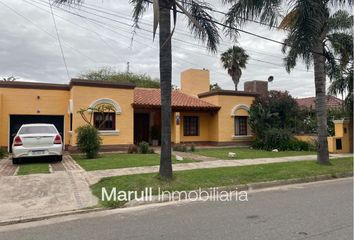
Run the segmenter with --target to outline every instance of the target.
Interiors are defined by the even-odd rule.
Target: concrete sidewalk
[[[272,163],[289,162],[293,162],[307,160],[316,160],[318,156],[314,155],[306,155],[304,156],[281,157],[277,158],[261,158],[253,159],[231,160],[222,160],[206,161],[189,163],[181,164],[177,164],[173,165],[173,171],[200,169],[228,167],[254,165]],[[155,173],[159,171],[159,166],[149,166],[145,167],[139,167],[116,169],[102,170],[92,171],[86,172],[88,181],[89,181],[90,185],[97,183],[101,179],[105,177],[118,176],[139,174],[146,173]],[[331,158],[352,157],[352,154],[331,154],[330,157]]]

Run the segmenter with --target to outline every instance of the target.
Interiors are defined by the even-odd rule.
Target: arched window
[[[234,119],[234,136],[245,136],[250,135],[249,127],[248,124],[249,108],[248,106],[243,104],[238,104],[240,105],[236,105],[231,111],[231,117],[235,118]]]
[[[100,106],[105,105],[106,105],[110,106],[112,110],[105,112],[93,112],[93,116],[94,124],[97,129],[101,131],[117,131],[116,126],[116,115],[117,115],[121,113],[121,108],[117,102],[111,99],[106,98],[102,98],[97,100],[90,104],[89,109],[95,109]]]

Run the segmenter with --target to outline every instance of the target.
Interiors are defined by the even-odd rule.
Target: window
[[[184,116],[184,136],[198,136],[199,134],[199,118],[196,116]]]
[[[340,139],[336,139],[336,149],[338,150],[342,150],[342,140]]]
[[[70,131],[74,130],[73,129],[73,115],[74,114],[70,113]]]
[[[57,131],[55,127],[51,126],[41,125],[43,126],[26,126],[22,127],[20,131],[19,130],[19,134],[56,134],[57,132]]]
[[[235,136],[243,135],[247,135],[247,117],[245,116],[236,116],[235,119]]]
[[[103,113],[95,112],[94,115],[94,121],[95,127],[99,130],[115,130],[115,123],[116,117],[115,119],[116,114],[113,112],[109,112]]]

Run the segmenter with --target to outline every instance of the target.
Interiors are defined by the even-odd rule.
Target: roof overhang
[[[184,106],[172,106],[171,108],[174,112],[193,111],[212,112],[216,112],[220,110],[221,107],[217,106],[213,107],[202,107]],[[161,109],[161,105],[149,105],[137,104],[133,103],[132,105],[134,109],[148,109],[159,110]]]
[[[219,95],[228,96],[246,96],[255,97],[259,96],[259,94],[254,92],[236,91],[232,90],[218,90],[214,91],[211,91],[199,94],[198,95],[199,99],[200,98],[206,97]]]

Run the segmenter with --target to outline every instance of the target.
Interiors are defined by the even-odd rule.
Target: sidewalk
[[[225,167],[229,167],[242,166],[264,164],[272,163],[289,162],[293,162],[307,160],[316,160],[318,156],[314,155],[307,155],[303,156],[282,157],[276,158],[261,158],[253,159],[231,160],[218,160],[197,162],[191,163],[177,164],[173,165],[173,171],[178,171],[198,169],[216,168]],[[155,173],[159,171],[159,166],[148,166],[146,167],[139,167],[116,169],[102,170],[92,171],[86,172],[88,181],[89,181],[90,185],[97,183],[101,179],[105,177],[119,176],[128,175],[140,174],[145,173]],[[354,155],[350,154],[331,154],[329,158],[333,158],[350,157]]]

